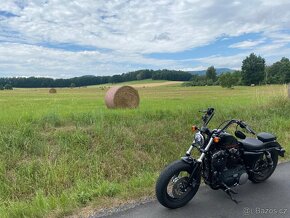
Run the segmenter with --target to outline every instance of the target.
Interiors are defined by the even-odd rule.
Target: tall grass
[[[289,151],[290,109],[290,102],[286,99],[283,86],[259,87],[254,89],[242,87],[232,90],[227,90],[214,87],[187,88],[173,87],[155,88],[140,90],[141,98],[141,108],[136,110],[106,110],[100,100],[93,98],[92,89],[86,90],[60,90],[56,97],[46,96],[43,90],[36,90],[37,94],[23,90],[12,92],[9,99],[6,92],[1,98],[7,99],[8,111],[0,112],[0,183],[0,211],[1,217],[27,217],[64,216],[76,211],[76,209],[89,205],[100,207],[106,202],[112,202],[115,198],[124,199],[142,196],[152,193],[154,183],[159,171],[169,162],[178,158],[183,155],[191,141],[192,134],[189,130],[193,123],[198,124],[200,120],[200,115],[197,111],[208,106],[214,106],[216,110],[216,115],[209,126],[214,127],[226,119],[237,118],[245,120],[257,131],[268,131],[277,134],[280,143]],[[37,109],[34,100],[43,98],[47,98],[43,105],[39,104]],[[18,114],[19,108],[23,104],[28,106],[22,108],[22,112]],[[279,93],[278,97],[272,94],[273,90]],[[101,98],[104,92],[96,94]],[[21,102],[25,95],[27,101]],[[30,113],[30,109],[34,109],[34,113]],[[286,158],[290,158],[288,152]]]

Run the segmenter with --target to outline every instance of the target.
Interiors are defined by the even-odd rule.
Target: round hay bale
[[[138,91],[132,87],[128,86],[115,86],[117,87],[113,87],[108,90],[105,97],[105,102],[108,108],[134,108],[138,107],[140,99],[139,96]]]
[[[51,88],[50,90],[49,88],[49,93],[53,94],[57,93],[57,90],[55,88]]]

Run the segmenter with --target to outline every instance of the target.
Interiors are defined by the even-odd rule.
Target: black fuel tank
[[[219,145],[225,148],[237,148],[238,146],[238,140],[232,135],[228,133],[221,133],[220,135],[220,139],[221,139],[219,143]]]

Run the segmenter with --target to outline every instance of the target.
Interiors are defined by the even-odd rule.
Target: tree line
[[[243,60],[241,69],[233,72],[227,72],[217,76],[216,69],[211,65],[207,70],[205,75],[192,75],[190,72],[162,69],[164,70],[151,70],[147,69],[124,73],[120,75],[106,76],[95,76],[89,75],[65,79],[56,79],[40,77],[24,77],[0,78],[0,90],[7,89],[13,89],[13,87],[22,88],[43,88],[66,87],[77,87],[110,83],[117,83],[138,80],[150,79],[157,80],[188,81],[183,85],[188,86],[221,85],[223,87],[231,87],[237,85],[249,85],[253,84],[257,85],[262,84],[284,84],[290,82],[290,63],[289,59],[284,57],[280,60],[269,66],[266,66],[265,59],[252,53]]]
[[[279,61],[276,62],[269,66],[266,66],[265,59],[252,53],[243,60],[241,70],[237,70],[232,72],[227,72],[217,75],[214,66],[209,67],[206,72],[206,75],[193,75],[190,81],[184,84],[186,86],[194,86],[215,85],[219,85],[229,88],[238,85],[247,85],[276,84],[283,84],[290,83],[290,63],[289,59],[284,57]]]
[[[145,69],[141,70],[120,74],[122,75],[104,76],[94,76],[90,75],[65,79],[56,79],[41,77],[22,77],[4,78],[0,78],[0,88],[5,89],[11,89],[11,87],[24,88],[43,88],[66,87],[79,87],[83,86],[96,85],[110,83],[117,83],[138,80],[150,79],[157,80],[187,81],[191,79],[192,75],[188,72],[171,70],[151,70]]]

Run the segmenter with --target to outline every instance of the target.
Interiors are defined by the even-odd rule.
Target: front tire
[[[156,185],[156,196],[159,202],[164,206],[171,209],[174,209],[185,206],[195,195],[198,190],[200,183],[201,177],[200,173],[195,176],[192,186],[188,186],[187,182],[190,174],[191,174],[193,169],[191,165],[181,160],[179,160],[172,163],[163,170],[158,179]],[[172,182],[172,186],[172,190],[169,189]]]

